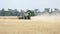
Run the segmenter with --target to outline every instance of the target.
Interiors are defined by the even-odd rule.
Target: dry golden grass
[[[0,34],[60,34],[60,16],[39,16],[35,17],[31,17],[33,18],[30,20],[25,20],[13,19],[0,19]]]

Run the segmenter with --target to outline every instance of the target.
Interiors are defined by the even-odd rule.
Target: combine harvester
[[[22,16],[18,16],[18,19],[30,19],[30,13],[29,12],[25,12]]]
[[[18,19],[32,19],[30,17],[31,13],[30,10],[25,11],[27,12],[22,13],[22,16],[18,16]]]

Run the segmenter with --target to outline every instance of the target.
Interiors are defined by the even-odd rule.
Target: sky
[[[17,10],[24,9],[22,10],[28,9],[33,10],[34,9],[38,9],[43,10],[45,8],[59,8],[60,10],[60,0],[0,0],[0,9],[4,8],[5,9],[7,10],[8,8],[13,9],[19,9]]]

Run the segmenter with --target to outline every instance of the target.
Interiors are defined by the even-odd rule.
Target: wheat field
[[[31,20],[19,19],[21,20],[17,19],[3,19],[5,18],[0,19],[0,34],[60,34],[60,16],[34,16],[36,17],[31,17]],[[6,17],[7,17],[7,16],[6,15]],[[0,18],[1,18],[1,17],[0,16]]]

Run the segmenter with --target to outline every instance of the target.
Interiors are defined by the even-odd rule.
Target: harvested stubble
[[[60,34],[60,16],[38,16],[36,17],[31,17],[31,20],[25,20],[13,19],[0,19],[0,34]]]

